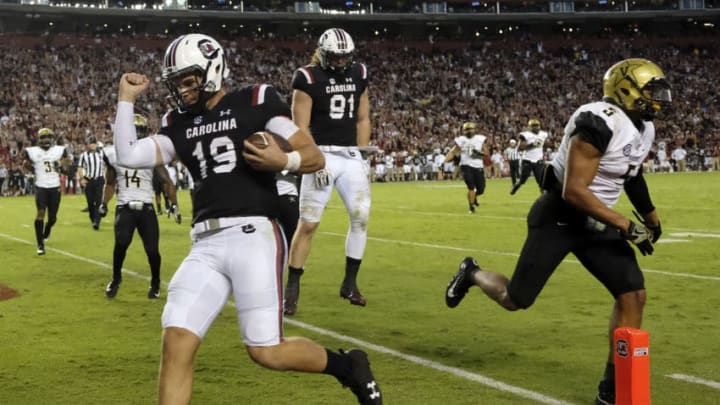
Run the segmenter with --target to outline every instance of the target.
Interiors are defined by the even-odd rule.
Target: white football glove
[[[326,168],[322,168],[324,169],[319,170],[314,173],[314,179],[315,187],[319,189],[329,186],[332,182],[332,177],[330,171]]]
[[[101,217],[105,217],[107,215],[108,211],[107,207],[105,203],[101,203],[98,207],[98,213]]]

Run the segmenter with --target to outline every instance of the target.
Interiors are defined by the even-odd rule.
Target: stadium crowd
[[[488,41],[422,43],[382,40],[359,40],[357,60],[367,63],[371,76],[372,142],[384,152],[371,164],[394,157],[394,162],[422,161],[424,166],[448,150],[464,121],[477,122],[479,131],[487,136],[491,150],[500,154],[531,118],[537,118],[550,136],[545,145],[549,153],[558,146],[566,119],[577,106],[601,96],[601,75],[615,61],[630,57],[644,57],[657,62],[663,68],[673,87],[673,109],[667,118],[657,121],[658,149],[670,162],[674,150],[682,145],[694,163],[687,167],[697,170],[720,170],[719,54],[712,38],[669,39],[632,36],[598,39],[543,38],[526,36]],[[5,178],[4,193],[22,194],[20,162],[23,148],[34,144],[38,128],[51,127],[76,158],[84,149],[84,140],[90,135],[108,143],[116,104],[114,86],[122,72],[134,70],[151,75],[156,80],[149,94],[138,105],[151,119],[155,130],[168,105],[157,62],[168,40],[164,38],[91,38],[69,35],[42,38],[6,37],[0,44],[0,65],[4,74],[0,77],[0,178]],[[287,98],[294,69],[308,62],[314,44],[308,41],[250,41],[222,38],[230,57],[230,68],[235,79],[231,87],[262,81],[273,84]],[[70,190],[77,189],[72,168],[67,181]],[[647,168],[667,168],[661,161]],[[435,178],[430,173],[408,178]]]

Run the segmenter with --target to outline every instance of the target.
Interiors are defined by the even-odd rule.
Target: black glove
[[[624,235],[626,239],[635,244],[643,256],[652,254],[654,250],[652,243],[654,233],[643,224],[638,225],[631,221],[627,231]]]
[[[638,220],[647,228],[652,231],[653,236],[652,239],[652,243],[655,244],[659,239],[662,233],[662,229],[659,220],[658,221],[657,225],[654,226],[649,224],[635,211],[633,211],[633,213]]]
[[[168,216],[172,215],[174,219],[177,224],[181,224],[182,220],[181,214],[179,208],[176,204],[173,204],[168,212]]]
[[[98,213],[101,217],[105,217],[106,216],[108,212],[107,207],[105,203],[101,203],[98,208]]]

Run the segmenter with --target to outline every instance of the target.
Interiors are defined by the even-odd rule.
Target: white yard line
[[[573,403],[550,397],[540,393],[515,386],[475,373],[470,372],[459,368],[447,366],[437,362],[416,356],[410,355],[379,345],[302,322],[286,318],[283,322],[325,336],[357,346],[391,356],[432,369],[482,384],[494,389],[512,394],[544,404],[557,405],[573,405]],[[46,251],[57,253],[71,258],[105,268],[112,268],[110,264],[99,261],[54,248],[46,247]],[[0,237],[28,245],[34,245],[34,243],[26,240],[2,233],[0,233]],[[123,273],[142,279],[148,280],[150,278],[133,271],[123,268]]]
[[[708,387],[720,390],[720,382],[708,380],[692,376],[681,374],[669,374],[671,375],[666,375],[666,377],[687,382],[697,384],[708,386]]]
[[[714,233],[708,233],[688,232],[671,232],[670,235],[674,237],[693,238],[691,237],[702,238],[720,238],[720,234]]]
[[[440,363],[422,358],[417,356],[405,354],[383,346],[371,343],[302,322],[285,318],[285,322],[313,332],[368,349],[405,360],[419,365],[467,379],[498,390],[547,404],[570,405],[571,403],[544,395],[539,393],[515,386],[475,373],[470,372],[459,368],[447,366]]]
[[[372,237],[368,237],[368,240],[371,240],[386,243],[393,243],[403,245],[422,247],[463,252],[468,252],[479,253],[489,255],[502,256],[519,257],[518,253],[503,252],[491,250],[476,249],[452,246],[409,241]],[[643,272],[670,276],[704,280],[720,281],[720,276],[708,276],[685,273],[681,273],[643,268]],[[320,232],[321,234],[330,236],[343,237],[347,235],[333,232]],[[565,259],[564,262],[575,264],[580,264],[579,261],[572,259]]]

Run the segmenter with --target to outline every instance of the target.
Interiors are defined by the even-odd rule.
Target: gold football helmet
[[[608,69],[603,78],[603,96],[605,100],[610,100],[631,114],[638,113],[642,119],[652,120],[658,112],[665,110],[669,107],[671,100],[671,88],[663,72],[658,66],[649,60],[638,58],[631,58],[618,62]]]
[[[38,145],[44,149],[48,149],[54,144],[55,140],[55,134],[53,130],[49,128],[44,127],[39,130],[37,134],[38,138]]]
[[[535,118],[531,118],[530,120],[529,118],[528,124],[527,124],[531,131],[532,132],[537,134],[540,130],[540,123],[539,119]]]
[[[476,124],[473,122],[464,122],[462,126],[462,131],[463,133],[474,132],[476,128]]]
[[[140,139],[149,136],[149,127],[147,118],[140,114],[134,114],[134,124],[136,128],[137,138]]]

